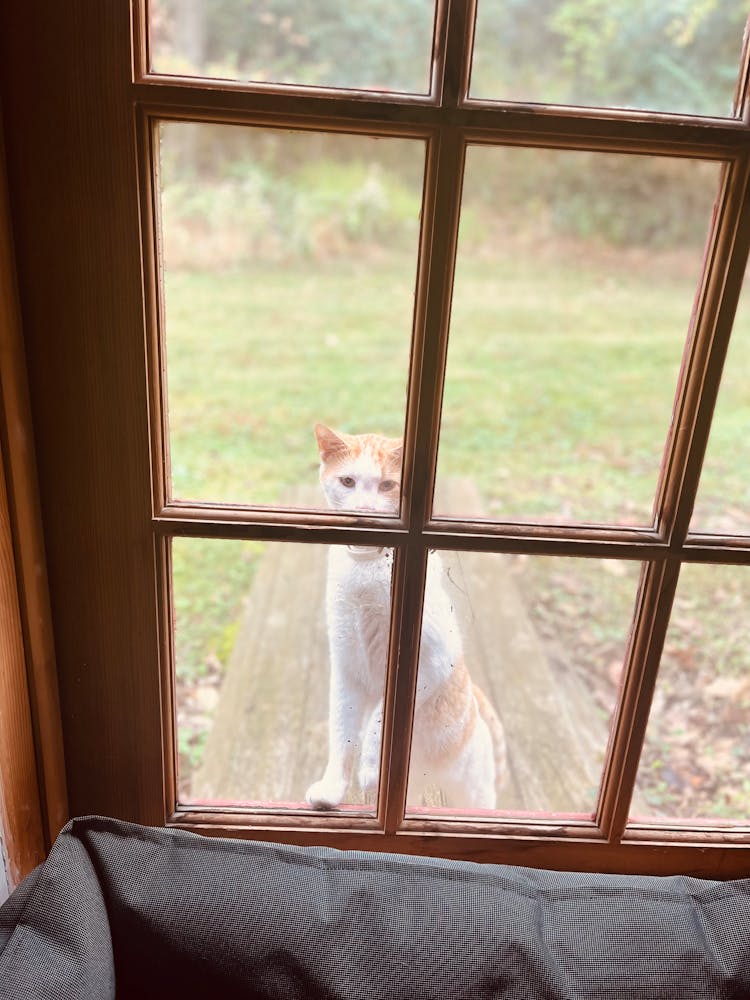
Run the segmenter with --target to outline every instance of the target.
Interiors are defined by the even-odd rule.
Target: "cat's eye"
[[[339,477],[339,481],[344,487],[349,488],[353,488],[355,485],[355,479],[350,476],[342,476],[344,477]]]
[[[389,492],[395,488],[399,485],[393,480],[383,480],[379,485],[379,492]]]

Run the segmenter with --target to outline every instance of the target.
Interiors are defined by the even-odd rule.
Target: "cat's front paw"
[[[324,778],[313,783],[307,790],[305,797],[307,802],[315,809],[333,809],[340,805],[344,797],[346,790],[345,782],[333,781]]]

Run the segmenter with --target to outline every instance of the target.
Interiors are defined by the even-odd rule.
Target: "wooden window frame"
[[[106,6],[91,0],[71,0],[65,12],[45,12],[43,0],[13,0],[3,22],[5,67],[0,72],[14,146],[9,158],[21,286],[51,570],[53,604],[59,621],[58,652],[72,811],[97,811],[214,834],[600,871],[685,872],[725,876],[750,872],[749,830],[679,822],[627,824],[628,811],[680,566],[687,562],[750,564],[750,538],[690,534],[689,521],[750,244],[750,123],[747,48],[743,57],[734,119],[480,101],[467,97],[475,4],[448,0],[438,2],[431,93],[425,97],[173,77],[150,72],[146,25],[148,0]],[[422,228],[406,421],[403,510],[398,520],[228,505],[168,502],[165,487],[165,434],[153,138],[153,122],[166,119],[283,127],[421,139],[427,153]],[[720,160],[724,167],[660,479],[652,528],[523,524],[435,518],[431,511],[465,147],[473,142]],[[177,807],[168,539],[179,536],[392,545],[396,550],[380,791],[376,817]],[[431,548],[637,560],[644,566],[620,701],[612,730],[594,821],[404,819],[409,746],[393,734],[411,731],[426,558]],[[77,274],[73,288],[37,271],[39,248],[61,254],[61,235],[45,231],[45,216],[33,195],[49,178],[41,138],[23,134],[33,97],[33,122],[62,143],[78,142],[59,170],[75,209],[55,203]],[[67,365],[45,332],[56,313],[37,296],[47,280],[70,308],[61,321],[74,360]],[[67,91],[35,79],[28,95],[13,93],[12,81],[24,68],[21,54],[52,64]],[[50,511],[59,484],[76,500],[76,510],[59,524]],[[71,620],[88,599],[99,616],[84,634],[73,631]],[[112,264],[87,251],[92,245],[120,244]],[[98,459],[97,478],[83,483],[84,456]],[[97,758],[103,724],[109,728],[112,752]],[[64,468],[57,457],[62,444],[75,456],[74,470]],[[70,583],[82,549],[88,558],[74,587]],[[90,414],[105,421],[99,428],[82,424]],[[100,342],[106,325],[113,360]]]
[[[393,616],[387,676],[381,778],[376,818],[236,812],[230,824],[224,811],[179,806],[169,821],[191,828],[287,829],[374,833],[400,849],[420,850],[426,833],[472,855],[482,840],[502,839],[509,849],[519,838],[538,837],[548,851],[554,842],[588,839],[593,844],[619,845],[653,836],[673,845],[703,839],[730,844],[747,844],[747,832],[681,823],[628,824],[628,812],[680,563],[689,559],[715,560],[700,539],[688,539],[688,525],[734,305],[725,283],[743,277],[748,238],[746,218],[740,235],[726,222],[741,215],[749,167],[735,145],[736,124],[695,122],[693,136],[684,140],[684,118],[676,128],[675,116],[555,109],[540,124],[538,115],[468,98],[474,20],[473,3],[438,4],[433,78],[430,96],[354,94],[288,86],[228,85],[151,73],[145,5],[139,10],[140,46],[135,52],[140,104],[141,168],[148,301],[152,320],[152,357],[155,530],[160,538],[161,580],[169,580],[168,538],[173,534],[307,542],[385,545],[394,547]],[[301,512],[169,502],[163,471],[167,441],[164,336],[154,241],[158,228],[158,209],[151,181],[157,170],[156,122],[172,118],[414,138],[426,142],[426,169],[405,437],[403,510],[397,522]],[[660,478],[653,530],[490,523],[434,517],[432,507],[465,154],[469,144],[496,144],[721,158],[725,165],[718,215],[711,236],[682,385]],[[405,818],[410,743],[393,735],[412,732],[421,614],[428,551],[435,548],[639,559],[644,567],[622,693],[611,737],[594,821],[556,822],[542,816],[527,821]],[[172,664],[169,593],[161,594],[164,665]],[[176,774],[172,750],[167,785],[167,804],[175,802]],[[176,745],[171,730],[172,709],[166,721],[167,751]],[[732,542],[732,552],[741,563],[750,553]]]

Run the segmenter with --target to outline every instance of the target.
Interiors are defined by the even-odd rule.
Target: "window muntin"
[[[435,8],[434,0],[371,0],[351,6],[325,0],[266,0],[262,4],[241,0],[226,0],[219,4],[198,0],[182,6],[178,0],[149,0],[151,70],[161,74],[264,83],[424,94],[429,91]]]
[[[389,528],[328,516],[295,519],[283,510],[224,512],[212,505],[161,508],[157,474],[155,531],[168,537],[173,533],[226,533],[250,539],[292,538],[316,541],[376,539],[397,545],[393,603],[396,646],[389,664],[381,793],[374,826],[357,825],[355,818],[337,827],[345,841],[350,832],[379,829],[376,840],[360,839],[359,844],[504,859],[523,846],[527,863],[566,858],[572,867],[607,864],[666,871],[636,847],[637,833],[623,832],[644,722],[643,707],[649,703],[660,642],[667,624],[674,569],[683,556],[684,514],[697,480],[695,456],[707,431],[707,416],[697,404],[696,389],[709,385],[727,337],[733,282],[723,285],[747,249],[746,231],[732,228],[741,216],[748,159],[744,151],[744,125],[658,119],[625,111],[603,116],[575,109],[473,108],[465,102],[471,43],[472,6],[443,6],[434,67],[436,107],[419,110],[417,103],[357,104],[342,95],[308,109],[344,131],[356,117],[358,130],[430,137],[407,423],[405,510],[410,542],[406,546],[402,526]],[[594,149],[609,153],[676,154],[727,161],[679,387],[675,423],[670,432],[659,499],[657,524],[651,531],[619,527],[582,529],[534,522],[526,525],[461,523],[427,525],[428,505],[423,503],[433,478],[443,356],[446,345],[463,141],[491,142]],[[490,552],[538,552],[553,556],[576,553],[612,560],[625,550],[631,560],[652,559],[638,598],[623,693],[594,824],[559,819],[500,821],[491,827],[461,823],[404,819],[401,804],[409,769],[404,750],[418,649],[412,630],[419,614],[420,566],[433,542]],[[218,120],[257,122],[256,96],[263,113],[279,125],[308,122],[297,94],[227,91],[195,82],[183,89],[180,117],[205,117],[207,107]],[[180,824],[207,823],[226,830],[252,828],[258,821],[254,813],[205,811],[198,805],[178,811],[172,820]],[[142,76],[148,66],[141,60],[139,99],[154,96],[145,118],[161,117],[157,96],[164,81]],[[284,836],[307,843],[308,813],[299,813],[292,824],[283,816]],[[691,838],[659,824],[647,836],[665,844]],[[689,864],[693,842],[665,854],[680,868]],[[325,817],[312,816],[313,836],[336,837]],[[722,829],[724,841],[742,843],[744,833]],[[711,823],[704,824],[702,843],[711,842]],[[716,551],[701,550],[699,558],[717,560]],[[750,559],[739,549],[732,557],[742,565]],[[719,337],[711,339],[712,323],[719,315]],[[271,815],[261,820],[259,829],[274,825]],[[167,103],[175,107],[175,94],[166,88]]]
[[[486,0],[478,0],[471,94],[474,98],[602,108],[628,108],[696,115],[729,117],[737,113],[736,98],[747,9],[743,3],[651,3],[646,0],[592,0],[588,2],[521,0],[501,4]]]
[[[472,476],[480,487],[486,516],[504,520],[605,523],[647,526],[652,523],[655,492],[682,354],[719,177],[719,164],[682,159],[482,145],[467,149],[437,477],[452,475]],[[455,509],[449,512],[436,504],[436,515],[469,516],[475,511]]]
[[[750,668],[749,646],[750,576],[745,566],[687,564],[682,568],[663,653],[636,786],[637,800],[631,808],[633,821],[675,819],[713,825],[746,823],[750,812]]]
[[[398,438],[403,432],[424,167],[424,147],[421,141],[181,122],[160,123],[161,234],[171,486],[169,496],[179,500],[304,507],[296,492],[316,480],[310,473],[319,460],[312,429],[319,421],[345,432],[375,432]],[[326,507],[322,490],[306,496],[307,506]]]

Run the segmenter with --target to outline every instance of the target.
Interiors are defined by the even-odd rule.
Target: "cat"
[[[308,788],[305,800],[317,810],[338,807],[348,792],[359,752],[357,782],[364,798],[371,798],[376,791],[379,774],[384,684],[389,635],[392,550],[374,547],[332,545],[329,552],[326,605],[330,660],[328,736],[328,760],[323,777]],[[503,726],[485,694],[472,683],[464,660],[454,609],[443,585],[443,570],[438,553],[432,553],[428,561],[408,795],[410,803],[420,804],[427,786],[438,785],[450,805],[471,809],[494,809],[507,770]],[[315,431],[321,461],[320,478],[330,508],[381,515],[399,513],[402,454],[402,440],[374,434],[349,435],[317,423]]]

